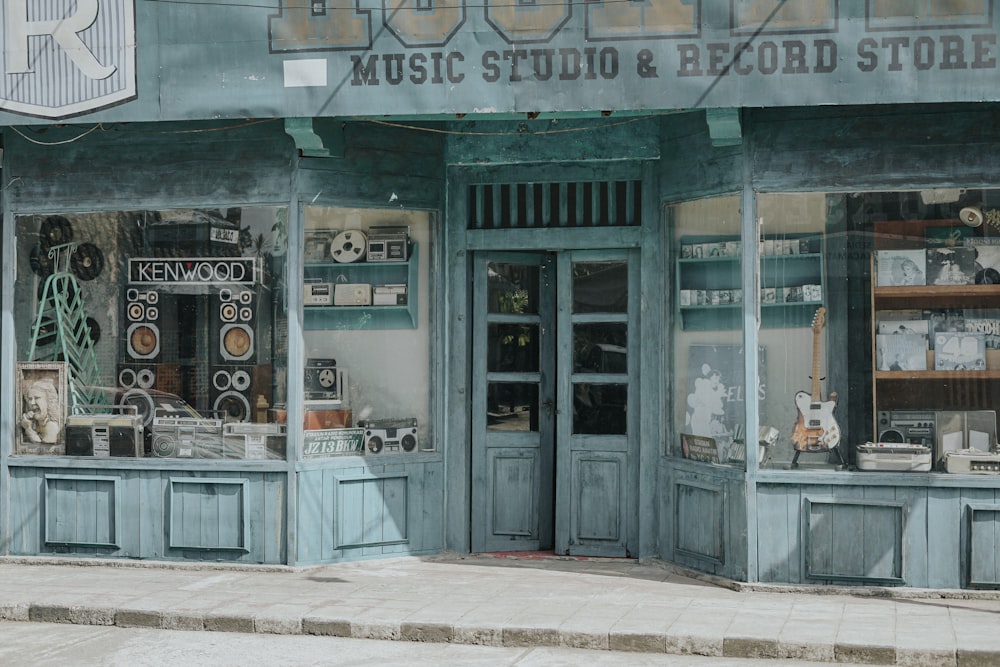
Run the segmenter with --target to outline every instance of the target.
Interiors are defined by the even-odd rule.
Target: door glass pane
[[[624,435],[627,431],[627,384],[617,384],[574,383],[573,416],[573,434],[607,434]]]
[[[488,278],[488,292],[487,307],[489,313],[520,314],[538,314],[538,302],[540,267],[536,266],[516,264],[490,263],[487,270]]]
[[[487,389],[487,429],[493,430],[533,432],[538,431],[538,420],[539,410],[538,397],[539,393],[537,383],[490,382]]]
[[[488,325],[488,349],[487,368],[488,372],[539,372],[539,325],[533,324],[494,323]]]
[[[589,373],[627,373],[626,353],[627,333],[627,325],[623,323],[591,323],[574,325],[574,372]]]
[[[573,264],[573,313],[623,313],[627,312],[628,296],[628,278],[627,263],[623,261],[617,262],[579,262]]]

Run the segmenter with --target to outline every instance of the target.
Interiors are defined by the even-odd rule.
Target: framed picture
[[[67,411],[67,367],[65,362],[18,362],[16,370],[16,383],[17,405],[15,415],[18,425],[14,451],[18,454],[54,455],[64,454],[64,427]]]

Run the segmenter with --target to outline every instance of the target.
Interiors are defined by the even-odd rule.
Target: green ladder
[[[31,345],[28,357],[29,361],[65,361],[67,365],[67,375],[70,409],[105,402],[105,397],[97,388],[100,376],[94,349],[91,329],[88,323],[79,283],[70,268],[70,260],[78,245],[74,242],[52,246],[48,252],[52,262],[53,272],[45,280],[32,333]]]

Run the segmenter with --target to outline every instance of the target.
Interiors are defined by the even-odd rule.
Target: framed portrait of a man
[[[67,403],[67,367],[65,362],[17,362],[16,386],[17,402],[14,419],[17,423],[15,453],[34,455],[61,455],[65,453],[64,432]]]

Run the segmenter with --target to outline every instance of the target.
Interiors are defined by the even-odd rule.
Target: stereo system
[[[223,439],[226,457],[248,459],[285,458],[287,428],[285,424],[271,423],[226,423],[223,427]]]
[[[417,418],[405,418],[404,419],[372,420],[362,420],[358,422],[358,426],[364,429],[364,441],[365,447],[369,453],[376,454],[386,451],[395,451],[412,452],[417,446]]]
[[[409,228],[404,226],[376,226],[370,228],[367,244],[367,261],[372,262],[407,261],[409,247]]]
[[[955,411],[933,410],[898,410],[894,411],[878,411],[877,416],[878,444],[887,446],[902,445],[925,447],[933,450],[933,467],[940,470],[948,470],[947,459],[952,454],[966,450],[989,452],[997,450],[997,435],[996,412],[992,410]]]
[[[133,407],[125,406],[77,406],[95,412],[67,415],[65,427],[66,454],[70,456],[91,456],[100,458],[113,457],[142,457],[142,420]]]
[[[155,457],[211,458],[221,458],[223,454],[223,420],[205,418],[165,416],[157,414],[152,420],[151,437],[151,455]]]

